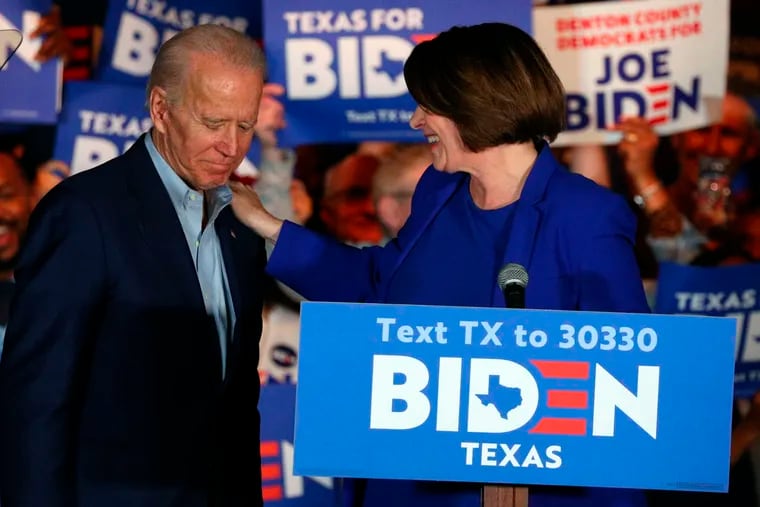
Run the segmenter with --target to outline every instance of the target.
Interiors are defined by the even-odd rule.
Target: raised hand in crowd
[[[260,102],[258,119],[254,129],[261,146],[260,172],[256,179],[255,184],[263,206],[270,212],[281,217],[295,220],[302,224],[313,213],[313,203],[306,193],[302,182],[292,179],[296,158],[293,150],[280,147],[278,136],[280,131],[286,127],[285,108],[279,99],[285,92],[285,88],[279,83],[268,83],[264,85]],[[246,182],[243,177],[239,181]]]
[[[646,118],[636,117],[624,117],[609,129],[621,132],[622,136],[617,148],[623,163],[623,167],[634,201],[644,212],[648,220],[648,233],[651,238],[673,237],[681,233],[684,226],[683,216],[671,200],[655,170],[655,155],[659,142],[659,137]]]
[[[610,129],[621,132],[622,136],[617,149],[623,160],[626,173],[633,183],[645,186],[658,180],[654,170],[654,155],[659,143],[659,138],[647,119],[639,117],[624,117]]]
[[[638,204],[651,213],[661,209],[667,201],[667,194],[663,191],[662,184],[655,171],[654,162],[654,157],[659,141],[659,137],[646,118],[636,117],[625,117],[609,129],[621,132],[622,136],[618,146],[618,152],[622,158],[624,171]]]
[[[65,63],[71,55],[72,46],[70,41],[63,29],[60,8],[58,5],[53,5],[50,11],[41,17],[38,25],[34,31],[29,35],[32,40],[40,37],[45,37],[35,57],[38,62],[44,62],[57,57],[61,57]]]
[[[286,127],[285,114],[284,105],[277,99],[285,93],[285,89],[281,84],[273,83],[266,83],[264,87],[260,104],[258,121],[255,127],[255,133],[260,141],[264,151],[270,151],[278,148],[278,132]],[[266,157],[266,153],[262,154]]]

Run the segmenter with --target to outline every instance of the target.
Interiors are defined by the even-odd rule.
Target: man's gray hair
[[[204,24],[185,29],[166,41],[160,48],[153,64],[147,86],[146,94],[149,102],[151,90],[155,87],[162,87],[166,92],[169,103],[176,104],[181,98],[182,85],[192,54],[196,53],[213,55],[221,61],[240,68],[265,71],[266,65],[265,56],[255,41],[246,35],[230,28],[214,24]]]

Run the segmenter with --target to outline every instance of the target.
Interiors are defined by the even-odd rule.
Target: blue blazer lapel
[[[398,256],[391,272],[394,273],[403,261],[419,239],[422,234],[438,214],[445,204],[457,190],[467,180],[466,175],[462,173],[448,183],[439,187],[433,191],[420,197],[428,201],[419,205],[421,209],[428,210],[420,214],[419,218],[410,216],[410,219],[416,219],[418,223],[410,223],[408,228],[411,234],[406,238],[401,252]],[[434,171],[435,169],[428,168],[428,171]],[[381,300],[385,297],[383,293]]]
[[[125,154],[124,162],[130,165],[130,169],[127,183],[134,197],[141,232],[147,247],[153,251],[156,261],[162,264],[162,269],[170,279],[176,283],[177,290],[184,295],[189,306],[200,311],[206,311],[197,275],[177,213],[144,145],[143,135]]]
[[[549,146],[545,144],[527,177],[515,209],[512,226],[507,243],[503,260],[503,264],[510,263],[517,263],[523,266],[530,276],[534,249],[540,226],[542,212],[541,207],[550,178],[557,169],[557,163],[550,150]],[[501,301],[502,296],[498,285],[495,285],[494,301]]]
[[[240,285],[240,263],[245,262],[246,256],[249,260],[252,256],[252,252],[240,251],[243,247],[238,244],[238,236],[245,232],[239,229],[243,226],[234,217],[231,206],[227,206],[219,214],[214,224],[216,233],[219,239],[221,251],[223,256],[228,285],[236,317],[234,326],[230,331],[231,340],[227,349],[227,370],[224,384],[226,385],[229,379],[233,377],[238,366],[240,355],[241,337],[238,332],[238,324],[244,316],[242,315],[246,307],[242,298],[242,293]]]

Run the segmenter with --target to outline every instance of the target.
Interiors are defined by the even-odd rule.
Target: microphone
[[[529,280],[528,273],[522,265],[515,263],[508,263],[503,266],[499,272],[498,277],[498,284],[504,295],[506,308],[525,308],[525,289]]]

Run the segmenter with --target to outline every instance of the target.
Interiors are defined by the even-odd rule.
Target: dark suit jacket
[[[206,313],[197,276],[178,217],[141,139],[123,155],[95,169],[71,177],[52,190],[34,211],[16,275],[17,286],[0,367],[0,496],[3,507],[250,506],[261,505],[257,363],[261,321],[261,286],[266,259],[263,240],[237,221],[228,206],[214,223],[222,249],[237,319],[232,342],[228,347],[227,376],[222,380],[219,340],[214,322]]]

